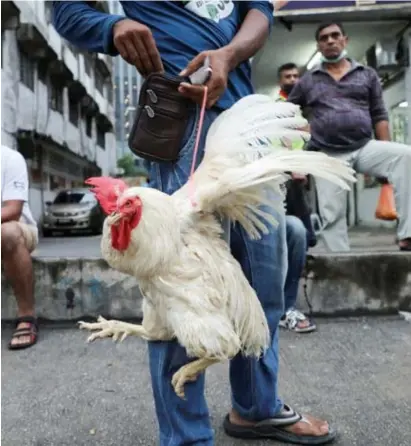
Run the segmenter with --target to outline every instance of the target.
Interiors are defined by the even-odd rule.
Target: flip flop
[[[12,338],[8,346],[10,350],[15,350],[24,349],[32,346],[37,342],[38,334],[38,326],[37,319],[32,316],[21,317],[17,318],[16,323],[16,327],[21,323],[26,323],[30,326],[23,328],[16,328],[12,336]],[[18,339],[22,337],[30,337],[29,341],[22,343],[16,344],[12,344],[13,339]]]
[[[242,426],[231,423],[227,414],[223,426],[226,434],[234,438],[249,439],[268,439],[300,445],[319,445],[328,444],[334,441],[337,436],[337,432],[329,427],[329,433],[323,436],[311,436],[295,434],[285,430],[284,428],[295,424],[300,421],[310,422],[293,410],[290,406],[284,405],[282,411],[276,417],[264,420],[252,426]]]

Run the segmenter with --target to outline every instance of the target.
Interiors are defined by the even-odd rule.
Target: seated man
[[[388,114],[383,102],[381,83],[375,70],[346,57],[347,36],[342,25],[333,21],[319,26],[315,35],[318,49],[322,55],[322,63],[305,74],[295,86],[288,97],[288,101],[300,105],[305,111],[309,110],[309,118],[311,138],[308,144],[308,150],[321,150],[328,154],[348,161],[356,171],[378,177],[385,177],[394,186],[399,217],[398,234],[398,242],[400,250],[411,252],[411,146],[390,141]],[[316,179],[319,207],[323,225],[321,236],[327,248],[331,251],[349,251],[346,216],[347,196],[341,189],[325,180]]]
[[[1,199],[2,203],[1,214],[1,245],[2,265],[6,278],[11,284],[17,301],[18,313],[16,324],[16,329],[9,345],[9,349],[20,349],[29,347],[36,343],[38,331],[36,318],[34,316],[34,297],[32,260],[30,254],[35,248],[38,242],[38,232],[36,224],[28,206],[28,176],[26,162],[20,153],[5,146],[1,146]]]

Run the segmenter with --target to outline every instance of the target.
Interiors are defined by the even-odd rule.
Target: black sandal
[[[337,432],[333,430],[329,427],[329,433],[323,436],[307,436],[295,434],[284,429],[284,427],[291,426],[304,419],[301,415],[294,411],[291,407],[284,405],[283,409],[276,417],[264,420],[252,426],[242,426],[231,423],[227,414],[223,426],[226,434],[234,438],[249,439],[270,439],[300,445],[319,445],[328,444],[334,441],[337,436]]]
[[[32,316],[25,316],[17,318],[16,322],[16,328],[14,332],[11,340],[9,344],[9,350],[15,350],[24,349],[32,346],[37,342],[38,334],[38,326],[37,319]],[[24,343],[12,344],[13,339],[18,339],[24,337],[26,337],[29,336],[30,340]],[[21,328],[17,328],[20,323],[25,323],[29,324],[29,327]]]

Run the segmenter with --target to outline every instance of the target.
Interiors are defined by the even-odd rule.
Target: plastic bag
[[[393,186],[390,184],[382,184],[376,210],[375,213],[375,217],[378,219],[392,221],[398,219],[398,215],[396,211],[395,203]]]

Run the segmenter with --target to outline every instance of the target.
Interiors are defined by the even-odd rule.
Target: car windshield
[[[90,193],[86,193],[71,191],[61,191],[55,198],[53,204],[63,204],[94,203],[96,198]]]

